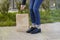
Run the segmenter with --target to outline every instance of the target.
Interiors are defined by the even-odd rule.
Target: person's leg
[[[30,7],[29,5],[30,12],[30,16],[32,24],[33,27],[35,23],[35,16],[33,10],[33,8],[35,0],[30,0]]]
[[[30,27],[28,31],[27,29],[27,33],[29,33],[35,29],[34,25],[35,27],[35,16],[33,11],[33,7],[34,3],[35,0],[30,0],[30,6],[29,7],[30,11],[31,23],[32,21],[31,29]]]
[[[35,17],[35,27],[36,27],[32,32],[31,30],[31,34],[35,34],[41,32],[41,28],[39,28],[40,24],[40,17],[39,8],[43,0],[35,0],[33,8],[34,13]]]
[[[34,13],[35,17],[35,23],[36,25],[40,25],[40,17],[39,8],[42,3],[43,0],[35,0],[33,8]]]

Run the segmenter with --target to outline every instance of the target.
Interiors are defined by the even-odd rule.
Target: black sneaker
[[[30,32],[32,34],[41,33],[41,29],[35,28],[34,30]]]
[[[29,33],[35,29],[35,27],[31,27],[28,31],[25,32]]]

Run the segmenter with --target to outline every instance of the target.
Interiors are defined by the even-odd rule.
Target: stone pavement
[[[51,23],[45,24],[41,24],[42,33],[35,34],[31,34],[24,32],[17,32],[16,27],[17,26],[11,27],[0,27],[0,40],[60,40],[60,23],[56,22],[58,23]]]

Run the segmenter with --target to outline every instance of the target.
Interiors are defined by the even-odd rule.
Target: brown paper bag
[[[16,14],[16,27],[17,31],[24,31],[24,32],[28,30],[29,26],[29,19],[28,14]]]

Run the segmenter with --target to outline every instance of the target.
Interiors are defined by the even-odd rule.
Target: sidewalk
[[[0,27],[0,40],[60,40],[60,23],[50,23],[48,24],[41,24],[42,33],[35,34],[31,34],[24,32],[18,32],[16,31],[16,27]]]

